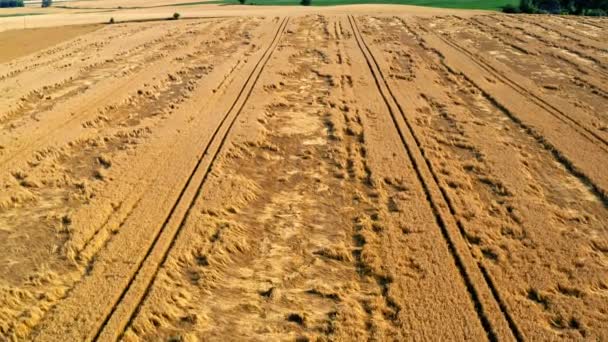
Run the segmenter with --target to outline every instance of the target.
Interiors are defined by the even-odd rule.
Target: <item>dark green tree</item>
[[[519,11],[525,13],[541,13],[564,14],[586,15],[603,16],[608,15],[608,0],[520,0]],[[507,6],[504,10],[510,12],[514,10]]]
[[[537,0],[538,5],[537,6],[542,12],[554,14],[560,14],[562,11],[560,0]]]
[[[44,8],[48,7],[51,7],[52,5],[52,0],[42,0],[42,5],[40,6]]]
[[[519,13],[521,12],[518,6],[510,4],[508,4],[502,7],[502,11],[505,13]]]
[[[17,7],[24,7],[24,5],[23,0],[0,0],[0,8]]]
[[[536,13],[539,11],[538,10],[533,1],[534,0],[520,0],[520,11],[524,13]]]

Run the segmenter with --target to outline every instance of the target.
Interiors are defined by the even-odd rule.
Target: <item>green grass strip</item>
[[[15,13],[13,14],[0,14],[0,18],[11,17],[19,17],[26,16],[43,15],[48,13]]]
[[[510,4],[517,5],[520,0],[312,0],[312,6],[328,6],[358,4],[393,4],[412,5],[430,7],[461,9],[501,10],[503,6]],[[277,6],[287,6],[300,5],[299,0],[248,0],[246,4],[268,6],[272,5]],[[239,3],[232,0],[224,0],[224,3],[231,4]]]

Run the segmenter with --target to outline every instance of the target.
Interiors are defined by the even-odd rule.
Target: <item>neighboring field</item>
[[[596,18],[515,15],[449,10],[446,16],[429,9],[369,6],[322,8],[322,15],[301,7],[268,8],[268,14],[242,15],[245,7],[233,6],[242,16],[179,20],[7,32],[0,34],[0,205],[0,340],[23,341],[223,341],[242,340],[351,341],[467,340],[482,341],[608,340],[608,41],[608,22]],[[51,47],[31,42],[29,51],[7,54],[26,40],[55,39]]]
[[[40,15],[45,13],[11,13],[3,14],[5,13],[0,13],[0,18],[11,17],[18,17],[25,16]]]
[[[84,25],[80,26],[56,27],[41,29],[11,30],[13,31],[0,32],[0,64],[19,57],[24,56],[71,39],[78,36],[95,30],[100,28],[100,26],[94,25]]]
[[[329,6],[355,4],[396,4],[422,6],[461,9],[472,9],[495,10],[499,10],[504,6],[508,4],[518,5],[519,0],[312,0],[311,5],[316,6]],[[247,3],[258,5],[300,5],[300,0],[247,0]],[[225,3],[238,3],[233,0],[225,0]]]

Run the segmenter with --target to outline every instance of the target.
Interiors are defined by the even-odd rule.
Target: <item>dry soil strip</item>
[[[115,340],[120,338],[138,312],[140,305],[147,295],[160,267],[164,262],[189,214],[195,198],[199,195],[211,168],[227,138],[228,134],[250,96],[267,62],[276,48],[287,25],[289,18],[284,18],[279,27],[270,45],[256,65],[232,106],[214,133],[202,156],[166,220],[161,230],[147,252],[146,256],[128,285],[123,291],[119,300],[114,307],[93,339],[97,341]]]
[[[489,340],[524,340],[514,321],[506,309],[494,286],[484,274],[482,269],[475,267],[476,263],[467,247],[461,232],[454,217],[453,210],[441,189],[428,161],[420,149],[418,140],[401,107],[390,88],[375,58],[363,38],[353,16],[349,16],[349,20],[358,44],[372,74],[378,89],[386,105],[408,155],[416,171],[418,179],[426,192],[428,202],[433,210],[436,219],[456,264],[466,285],[482,324],[485,329]],[[401,113],[401,117],[396,116],[397,112]]]

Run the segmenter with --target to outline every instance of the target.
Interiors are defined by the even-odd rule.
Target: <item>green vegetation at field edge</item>
[[[312,0],[311,6],[327,6],[357,4],[396,4],[446,8],[462,9],[500,10],[507,5],[517,5],[520,0]],[[300,5],[300,0],[247,0],[246,4],[259,5],[274,5],[279,6]],[[235,0],[224,0],[224,3],[234,4],[239,2]]]
[[[13,17],[31,16],[38,15],[43,15],[47,13],[14,13],[12,14],[0,14],[0,18]]]
[[[20,7],[24,7],[24,1],[22,0],[0,0],[0,8],[9,8]]]
[[[511,5],[505,6],[502,12],[511,13],[545,14],[579,15],[594,16],[608,16],[608,0],[520,0],[519,6]]]
[[[112,10],[110,11],[119,10],[144,9],[149,8],[171,7],[176,6],[186,6],[206,4],[223,4],[227,3],[223,0],[211,0],[207,1],[189,2],[178,3],[174,3],[162,5],[146,6],[137,6],[129,7],[125,6],[109,7],[85,7],[63,6],[53,6],[57,8],[68,9],[79,9],[83,10],[87,9],[94,10]]]
[[[187,2],[181,3],[174,3],[165,5],[155,6],[153,7],[163,7],[182,6],[198,5],[205,4],[222,4],[226,2],[222,0],[211,0],[209,1]]]

